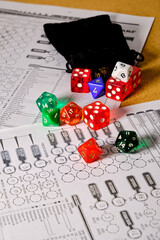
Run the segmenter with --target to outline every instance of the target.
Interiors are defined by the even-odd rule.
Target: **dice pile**
[[[74,92],[78,92],[85,93],[90,91],[94,99],[98,98],[105,94],[107,98],[110,98],[119,101],[123,101],[129,94],[133,92],[136,87],[140,84],[141,80],[141,69],[137,67],[129,65],[125,63],[121,62],[117,62],[111,74],[111,77],[106,81],[105,85],[101,76],[93,80],[91,80],[91,71],[88,69],[79,69],[77,68],[73,70],[71,78],[71,91]]]
[[[99,101],[97,101],[88,105],[87,105],[82,109],[80,106],[73,102],[70,102],[60,109],[59,108],[58,101],[55,95],[52,94],[47,92],[44,92],[36,101],[37,105],[42,113],[42,122],[44,126],[59,126],[60,124],[59,120],[60,120],[65,123],[71,125],[75,125],[81,120],[83,120],[91,129],[96,130],[100,129],[108,125],[110,121],[110,109],[104,105],[104,104]]]
[[[119,101],[123,101],[141,82],[141,70],[137,67],[126,64],[127,63],[117,62],[111,74],[111,77],[104,83],[102,77],[99,77],[91,81],[91,70],[78,68],[74,69],[71,76],[71,92],[86,93],[91,92],[94,99],[106,94],[106,97]],[[76,125],[81,119],[89,127],[94,130],[98,130],[106,126],[110,123],[110,109],[105,105],[99,101],[94,102],[85,106],[83,109],[74,102],[70,102],[61,108],[55,95],[47,92],[43,92],[41,96],[36,100],[37,105],[39,109],[42,113],[42,122],[44,126],[60,126],[60,120],[65,123],[71,125]],[[122,131],[118,136],[115,144],[119,152],[133,152],[138,145],[138,139],[136,133],[132,131]],[[95,161],[102,152],[101,148],[99,147],[94,138],[91,138],[80,146],[79,146],[78,150],[84,160],[88,163]]]

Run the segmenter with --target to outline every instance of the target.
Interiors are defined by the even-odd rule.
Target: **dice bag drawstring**
[[[90,49],[87,53],[87,49],[84,54],[82,51],[74,55],[69,55],[68,59],[69,59],[66,64],[66,72],[70,73],[72,72],[74,68],[88,68],[92,70],[93,72],[96,71],[97,67],[97,63],[92,61],[96,58],[99,57],[99,50],[92,50]],[[113,69],[117,61],[125,62],[126,64],[126,59],[131,59],[127,61],[128,64],[135,65],[136,62],[143,62],[144,60],[144,56],[140,53],[134,50],[130,50],[130,51],[127,56],[121,55],[117,56],[116,57],[114,51],[110,52],[109,49],[101,49],[102,53],[101,55],[102,59],[106,58],[106,60],[108,55],[109,61],[99,62],[98,67],[99,68],[106,66],[110,68],[111,69]],[[90,59],[90,62],[86,60]],[[106,53],[107,51],[108,53],[108,54]]]

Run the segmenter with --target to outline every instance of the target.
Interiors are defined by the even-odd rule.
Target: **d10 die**
[[[59,109],[57,108],[44,108],[42,111],[42,122],[43,126],[59,126]]]
[[[112,72],[111,76],[116,79],[121,80],[123,82],[128,82],[129,79],[132,73],[133,69],[133,67],[132,66],[122,62],[117,62]]]
[[[99,155],[102,154],[103,151],[102,150],[95,140],[94,138],[91,138],[77,148],[78,151],[82,157],[85,161],[86,163],[90,163],[96,161],[94,160],[98,159]]]
[[[90,74],[92,75],[91,78],[93,79],[101,77],[102,78],[104,83],[106,83],[106,81],[110,78],[111,74],[111,71],[109,67],[103,66],[105,67],[102,67],[95,69],[95,71]]]
[[[133,71],[130,78],[132,79],[132,91],[134,91],[134,90],[141,82],[141,69],[137,67],[133,66],[131,67],[133,67]]]
[[[118,136],[115,143],[116,146],[118,151],[121,152],[127,153],[132,152],[134,152],[136,148],[137,148],[139,143],[138,138],[136,132],[132,131],[121,131]]]
[[[94,99],[102,96],[105,94],[105,87],[103,81],[101,77],[98,78],[93,80],[88,83],[89,88],[92,95]]]
[[[83,120],[91,129],[96,130],[100,129],[108,125],[110,121],[110,109],[104,105],[104,104],[99,101],[97,101],[95,102],[85,106],[83,109]]]
[[[40,96],[36,101],[36,103],[40,111],[42,112],[43,108],[53,108],[57,107],[58,102],[56,96],[52,94],[47,92],[43,92]]]
[[[82,108],[75,103],[73,102],[71,102],[69,103],[62,108],[61,107],[60,114],[60,119],[64,122],[70,125],[74,125],[78,123],[82,118]]]
[[[130,93],[132,90],[132,79],[131,79],[126,83],[123,82],[117,79],[115,79],[112,77],[110,77],[106,83],[106,97],[119,101],[123,101]]]
[[[90,91],[88,86],[88,82],[92,81],[91,80],[91,71],[90,69],[86,69],[77,68],[73,69],[71,77],[71,91],[73,92],[88,93]]]

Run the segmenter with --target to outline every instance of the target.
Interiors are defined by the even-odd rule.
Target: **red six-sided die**
[[[91,129],[96,130],[100,129],[108,125],[110,121],[110,109],[105,105],[99,101],[95,101],[97,102],[94,102],[85,106],[83,109],[83,120]]]
[[[88,82],[92,81],[91,80],[91,70],[89,69],[76,68],[74,69],[73,69],[71,77],[71,91],[74,92],[86,93],[90,92],[88,85]]]

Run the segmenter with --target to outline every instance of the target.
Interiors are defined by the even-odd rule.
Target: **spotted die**
[[[76,68],[74,69],[73,69],[71,77],[71,91],[74,92],[86,93],[90,92],[88,84],[88,82],[92,81],[91,80],[91,70],[89,69]]]
[[[131,76],[132,82],[132,92],[141,82],[141,69],[137,67],[133,66],[133,71]]]
[[[85,106],[83,109],[83,120],[91,129],[96,130],[100,129],[108,125],[110,121],[110,109],[102,103],[99,101],[97,101],[95,102]]]
[[[125,98],[130,92],[132,88],[132,82],[131,78],[127,83],[125,83],[117,79],[115,79],[112,77],[110,77],[106,83],[106,97],[119,101],[123,101]]]

